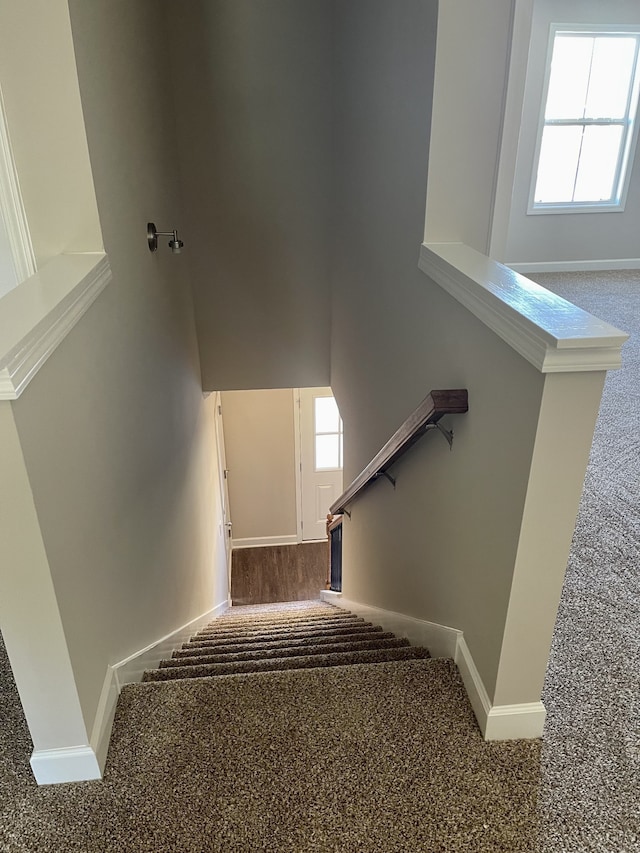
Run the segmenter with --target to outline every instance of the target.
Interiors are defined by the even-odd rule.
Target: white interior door
[[[343,482],[343,426],[336,403],[330,388],[308,388],[300,390],[301,518],[303,540],[326,539],[326,519],[330,505],[342,494]]]
[[[232,532],[228,486],[228,472],[226,460],[221,400],[220,393],[216,392],[216,414],[215,418],[217,451],[220,482],[220,492],[222,507],[223,528],[225,545],[229,595],[231,587]]]

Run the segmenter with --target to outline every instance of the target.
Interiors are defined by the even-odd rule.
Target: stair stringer
[[[537,702],[509,705],[493,705],[465,640],[461,630],[346,599],[339,592],[321,591],[321,600],[350,611],[366,619],[382,626],[384,630],[408,639],[411,644],[428,648],[433,658],[452,658],[458,668],[470,702],[485,741],[537,738],[542,736],[546,713],[543,702]]]

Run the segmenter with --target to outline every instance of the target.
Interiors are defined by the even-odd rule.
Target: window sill
[[[0,400],[15,400],[20,396],[41,367],[111,280],[111,271],[106,253],[60,254],[39,271],[0,299]]]
[[[572,214],[578,214],[623,213],[625,208],[623,203],[615,203],[603,204],[555,205],[529,207],[527,210],[527,215]]]

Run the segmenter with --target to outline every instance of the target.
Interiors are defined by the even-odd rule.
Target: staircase
[[[113,796],[114,780],[120,780],[123,815],[118,850],[144,853],[178,849],[187,853],[267,853],[380,853],[530,853],[536,846],[540,756],[539,743],[526,741],[490,745],[483,742],[454,661],[430,658],[429,653],[345,611],[320,602],[306,602],[235,607],[211,623],[138,683],[126,684],[120,693],[105,775],[104,795]],[[130,814],[135,814],[137,833],[129,837]]]
[[[408,640],[399,638],[350,613],[322,603],[310,601],[268,605],[247,606],[234,609],[213,621],[173,654],[171,659],[161,661],[157,669],[145,671],[143,682],[173,681],[178,679],[202,678],[337,666],[416,660],[430,657],[427,649],[410,646]]]

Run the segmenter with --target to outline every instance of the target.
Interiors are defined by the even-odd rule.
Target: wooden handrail
[[[426,432],[429,425],[435,425],[444,415],[464,413],[468,412],[468,394],[466,389],[455,390],[432,390],[429,394],[387,442],[365,468],[330,507],[331,515],[344,512],[346,506],[377,477],[384,473]]]

